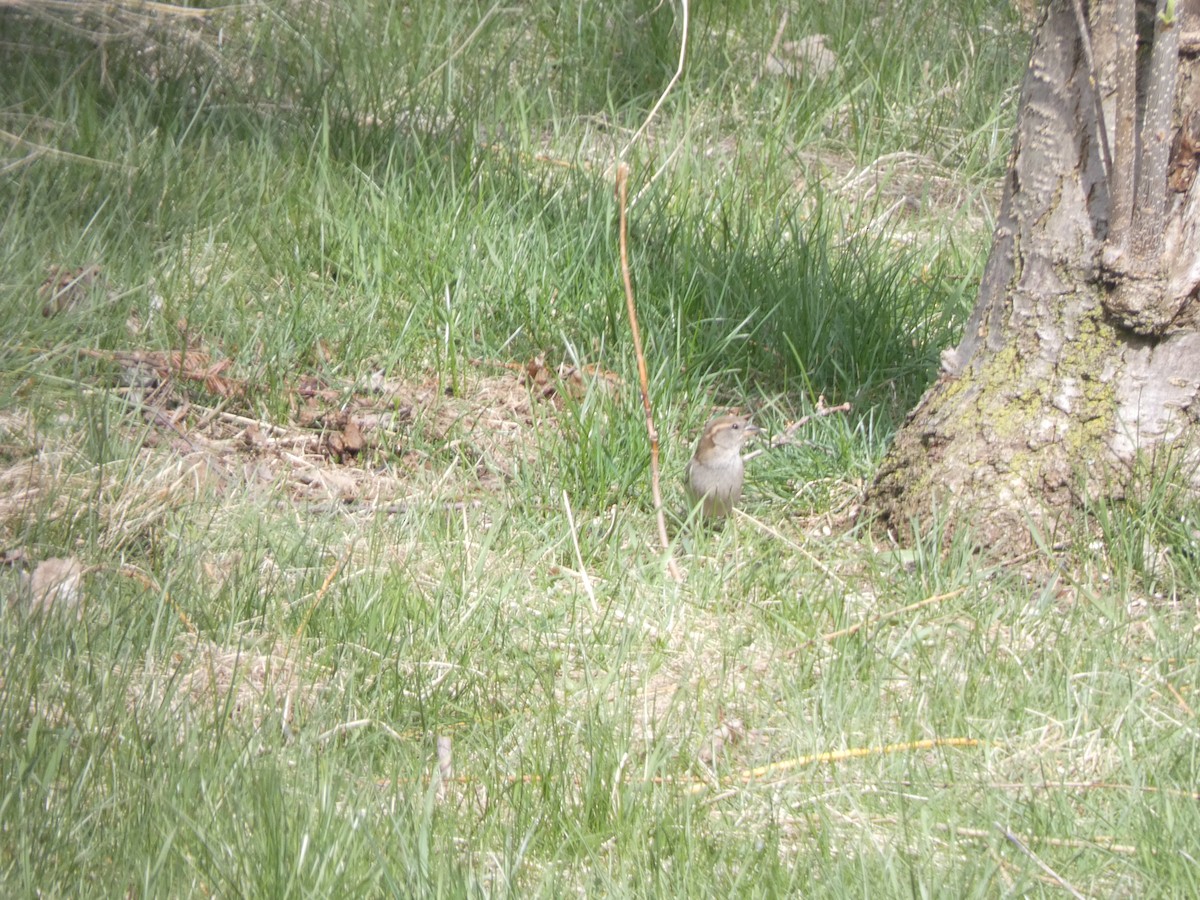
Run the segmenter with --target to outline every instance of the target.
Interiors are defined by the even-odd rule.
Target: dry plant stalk
[[[827,643],[831,643],[840,638],[854,634],[865,627],[871,625],[878,624],[889,619],[920,609],[926,606],[942,602],[957,597],[966,591],[965,586],[951,591],[931,596],[909,604],[903,607],[879,614],[837,631],[821,635],[819,639],[815,638],[810,640],[800,647],[788,652],[790,657],[800,650],[813,646],[819,640]]]
[[[826,407],[824,395],[820,395],[813,413],[806,415],[787,426],[782,434],[773,438],[767,448],[759,449],[748,453],[743,456],[744,461],[748,461],[766,452],[795,442],[795,436],[800,428],[817,418],[824,417],[835,413],[850,412],[851,404],[846,402],[834,407]]]
[[[327,574],[312,603],[295,633],[294,639],[297,643],[303,638],[310,620],[326,594],[328,593],[337,577],[350,559],[357,544],[356,540],[352,542],[344,554],[334,564]]]
[[[739,783],[747,785],[772,783],[783,773],[797,768],[823,763],[834,763],[856,758],[914,752],[945,747],[982,747],[988,743],[978,739],[962,737],[948,737],[896,743],[871,747],[860,747],[803,756],[771,763],[742,771],[721,779],[721,783]],[[698,793],[710,787],[706,782],[699,782],[690,787],[690,793]]]
[[[688,0],[681,0],[682,22],[680,51],[677,68],[672,77],[641,125],[617,157],[622,160],[628,152],[645,131],[682,75],[686,58],[689,23],[689,7]],[[618,180],[622,180],[622,176],[618,170]],[[624,201],[621,208],[624,209]]]
[[[661,546],[667,557],[668,571],[677,582],[682,582],[683,576],[674,558],[670,556],[670,546],[662,503],[659,458],[660,453],[659,438],[654,422],[649,390],[647,368],[644,356],[637,317],[628,256],[627,221],[628,165],[622,162],[617,167],[617,189],[619,201],[619,239],[621,270],[639,377],[639,382],[645,415],[648,434],[651,444],[651,475],[652,495]]]

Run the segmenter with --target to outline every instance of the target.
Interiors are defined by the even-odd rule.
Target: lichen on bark
[[[1200,135],[1195,54],[1183,57],[1181,77],[1164,79],[1164,60],[1178,62],[1177,39],[1158,45],[1163,28],[1154,29],[1153,85],[1177,84],[1169,135],[1151,121],[1163,115],[1163,104],[1131,100],[1130,84],[1143,93],[1142,71],[1125,71],[1136,35],[1122,35],[1113,0],[1088,3],[1090,22],[1082,32],[1071,0],[1053,0],[1039,32],[1024,85],[1012,155],[993,246],[976,305],[959,346],[943,353],[944,373],[905,421],[868,495],[868,503],[898,539],[936,513],[972,530],[980,543],[1000,553],[1029,546],[1035,532],[1051,537],[1065,516],[1098,499],[1121,496],[1137,460],[1169,443],[1172,459],[1200,462],[1200,315],[1196,312],[1200,267],[1200,200],[1196,181],[1178,175],[1200,155]],[[1176,148],[1173,159],[1163,159],[1164,140]],[[1108,147],[1109,134],[1129,143]],[[1167,239],[1150,241],[1151,226]]]

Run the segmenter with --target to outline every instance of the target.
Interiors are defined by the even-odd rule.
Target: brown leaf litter
[[[557,408],[591,388],[615,394],[621,383],[615,375],[597,368],[549,367],[541,357],[527,364],[477,362],[452,384],[433,373],[411,379],[375,373],[355,383],[341,384],[313,375],[298,377],[288,397],[291,415],[281,423],[229,411],[250,401],[246,380],[231,375],[232,362],[198,348],[179,351],[83,351],[86,355],[116,363],[123,370],[113,391],[151,428],[132,420],[125,434],[142,443],[122,467],[97,466],[83,459],[73,440],[50,440],[38,434],[28,416],[0,430],[0,445],[13,437],[9,466],[0,465],[0,540],[11,540],[32,508],[50,519],[97,515],[100,545],[115,550],[152,535],[167,514],[196,502],[205,494],[269,493],[299,502],[393,513],[424,504],[477,502],[483,495],[500,493],[521,468],[538,466],[536,431],[553,422]],[[199,385],[220,402],[214,407],[192,401],[188,386]]]
[[[159,351],[99,351],[80,349],[82,355],[114,362],[123,368],[122,380],[125,384],[169,393],[175,382],[193,382],[203,386],[207,392],[221,398],[238,398],[246,393],[245,382],[222,375],[232,366],[232,359],[226,358],[214,361],[209,353],[198,349]]]

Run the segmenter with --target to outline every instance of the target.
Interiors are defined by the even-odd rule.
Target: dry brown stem
[[[621,270],[639,377],[639,381],[648,434],[651,444],[651,474],[652,494],[661,546],[665,553],[669,554],[670,547],[662,501],[659,459],[660,452],[659,437],[654,422],[649,390],[648,375],[637,317],[628,256],[627,217],[628,180],[629,166],[621,162],[617,169],[617,189],[619,204],[619,239]],[[673,557],[667,556],[668,570],[677,582],[684,580]]]
[[[744,460],[750,460],[770,450],[791,444],[795,442],[795,434],[802,427],[815,419],[836,413],[851,411],[851,404],[847,402],[833,407],[826,407],[824,397],[820,395],[814,412],[804,416],[787,426],[781,434],[774,437],[768,446],[751,452],[744,455]]]

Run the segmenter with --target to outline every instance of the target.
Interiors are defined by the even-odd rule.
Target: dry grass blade
[[[7,141],[10,145],[30,151],[28,156],[5,167],[1,172],[5,172],[20,165],[32,162],[42,156],[91,165],[95,165],[132,174],[138,170],[134,167],[110,161],[81,155],[33,142],[13,133],[0,129],[0,140]]]
[[[201,19],[223,11],[223,8],[204,8],[188,7],[146,0],[0,0],[0,7],[12,8],[29,13],[48,13],[55,12],[68,13],[74,16],[86,14],[108,18],[111,22],[129,19],[150,20],[160,17],[175,17],[189,19]]]
[[[572,544],[581,580],[590,603],[593,612],[598,615],[600,611],[590,577],[583,559],[578,541],[577,530],[568,493],[564,490],[562,495],[564,507],[568,522]]]
[[[1085,896],[1070,884],[1023,843],[1013,832],[997,823],[996,827],[1004,834],[1007,839],[1030,858],[1053,881],[1065,890],[1077,900],[1086,900]]]
[[[855,633],[865,627],[950,599],[958,596],[965,592],[965,587],[929,597],[897,609],[882,613],[843,629],[822,635],[819,640],[828,643],[838,639]],[[819,639],[812,639],[801,647],[791,651],[789,655],[793,655],[800,650],[815,645]]]

